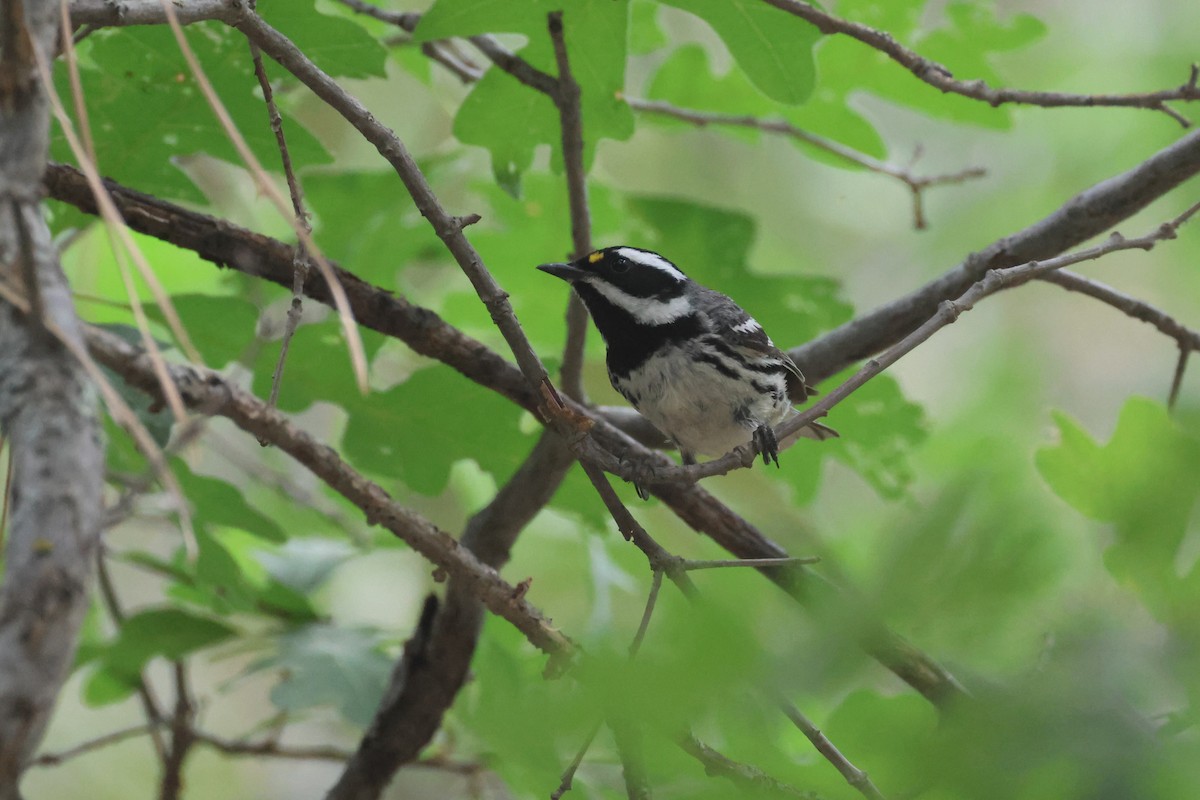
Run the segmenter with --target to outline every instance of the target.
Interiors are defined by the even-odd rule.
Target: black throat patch
[[[666,323],[656,325],[639,322],[633,315],[614,304],[586,283],[575,283],[575,289],[587,307],[607,347],[607,366],[612,376],[624,378],[646,361],[649,357],[664,346],[700,336],[704,330],[699,315],[693,312]]]

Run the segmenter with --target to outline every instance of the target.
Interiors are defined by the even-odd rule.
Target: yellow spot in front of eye
[[[588,262],[591,264],[595,264],[600,261],[603,257],[603,251],[595,251],[588,256]]]

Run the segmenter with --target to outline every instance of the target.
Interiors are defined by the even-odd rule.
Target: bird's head
[[[635,298],[669,297],[676,294],[688,279],[671,261],[654,252],[629,246],[614,246],[595,251],[573,262],[542,264],[538,269],[574,284],[587,284],[603,292],[604,285]]]

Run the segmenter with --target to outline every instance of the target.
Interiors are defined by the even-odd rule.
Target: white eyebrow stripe
[[[586,280],[589,285],[618,308],[628,313],[640,324],[654,326],[667,324],[690,314],[693,310],[691,302],[686,296],[681,295],[665,302],[654,298],[642,298],[631,295],[602,280]]]
[[[686,276],[669,261],[660,255],[630,247],[617,248],[616,253],[640,265],[657,269],[672,276],[681,281],[686,280]]]

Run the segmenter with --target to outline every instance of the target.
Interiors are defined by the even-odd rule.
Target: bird
[[[572,262],[540,264],[537,269],[568,282],[584,303],[606,345],[608,376],[614,388],[677,446],[684,465],[696,464],[696,455],[718,456],[753,441],[766,464],[779,465],[779,445],[773,427],[796,412],[792,404],[816,394],[792,359],[774,344],[759,322],[727,296],[691,280],[675,263],[654,251],[623,245],[602,248]],[[813,423],[800,434],[821,440],[838,434],[824,424]]]

